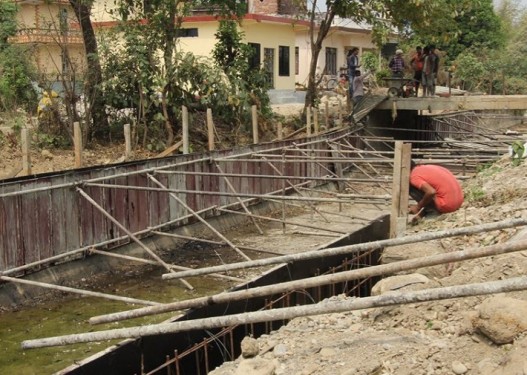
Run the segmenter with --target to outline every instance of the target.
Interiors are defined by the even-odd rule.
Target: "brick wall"
[[[250,13],[263,14],[277,14],[278,12],[278,4],[279,0],[252,0],[251,3],[252,6],[249,7],[250,11]]]

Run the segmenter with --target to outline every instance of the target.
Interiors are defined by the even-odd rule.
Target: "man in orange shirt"
[[[416,214],[416,218],[423,217],[431,209],[443,213],[453,212],[460,208],[464,199],[463,192],[460,184],[454,175],[447,169],[441,166],[435,165],[416,165],[412,160],[412,165],[410,175],[410,195],[418,204],[409,206],[409,213]]]

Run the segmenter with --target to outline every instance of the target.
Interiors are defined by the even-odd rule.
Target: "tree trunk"
[[[99,59],[97,43],[91,21],[90,14],[90,9],[83,0],[69,0],[81,27],[87,63],[87,70],[84,82],[84,92],[89,104],[89,112],[88,116],[91,117],[92,125],[88,134],[90,138],[100,136],[108,137],[108,120],[106,115],[103,96],[100,87],[102,79],[102,71]]]
[[[317,87],[316,72],[318,60],[323,43],[329,31],[336,13],[336,10],[334,6],[330,6],[327,10],[325,17],[321,22],[315,39],[315,12],[316,2],[314,2],[311,14],[312,14],[310,22],[310,42],[312,55],[308,77],[308,83],[305,101],[304,111],[309,106],[315,107],[315,100],[317,96]]]

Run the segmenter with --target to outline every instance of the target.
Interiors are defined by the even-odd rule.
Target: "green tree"
[[[480,0],[480,5],[458,14],[454,19],[459,28],[459,33],[457,38],[448,40],[441,44],[441,50],[446,51],[451,60],[455,60],[458,55],[468,50],[472,51],[481,56],[481,51],[498,50],[504,47],[506,38],[504,28],[499,16],[495,13],[492,0]]]
[[[0,109],[5,110],[13,110],[20,106],[30,112],[34,112],[36,107],[37,96],[31,82],[35,80],[35,73],[34,68],[31,64],[30,53],[32,52],[26,48],[8,44],[8,38],[16,34],[17,27],[15,18],[17,10],[15,3],[5,2],[0,2]]]
[[[268,92],[270,86],[264,72],[258,67],[251,67],[249,61],[255,51],[248,45],[242,42],[244,38],[244,33],[239,30],[237,21],[229,19],[221,20],[218,30],[215,36],[218,40],[212,52],[214,59],[223,70],[227,77],[232,88],[227,99],[227,103],[220,108],[222,114],[226,121],[236,123],[239,125],[249,123],[250,113],[250,106],[257,105],[264,116],[271,115],[270,103]]]

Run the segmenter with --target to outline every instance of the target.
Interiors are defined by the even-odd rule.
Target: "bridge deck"
[[[430,97],[430,98],[421,97],[401,98],[389,98],[376,106],[376,109],[393,110],[395,101],[395,106],[397,110],[420,110],[437,111],[452,110],[452,111],[461,110],[527,110],[527,95],[475,95],[473,96]]]

